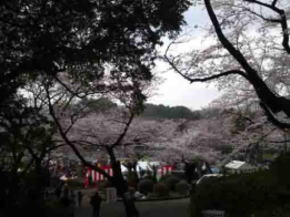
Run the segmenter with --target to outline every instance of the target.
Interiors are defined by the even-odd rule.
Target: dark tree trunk
[[[135,205],[134,200],[130,195],[128,192],[126,193],[122,196],[122,197],[125,208],[126,214],[127,217],[139,217],[139,213]]]
[[[116,158],[114,153],[113,148],[109,147],[108,146],[107,151],[110,157],[111,164],[114,176],[111,179],[112,184],[116,187],[117,191],[117,193],[123,200],[124,205],[126,214],[127,217],[139,217],[139,213],[135,205],[134,200],[134,199],[128,191],[128,186],[125,180],[121,171],[121,167],[120,163]]]

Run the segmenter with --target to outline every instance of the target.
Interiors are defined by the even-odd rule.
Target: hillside
[[[184,106],[172,106],[174,107],[167,106],[160,104],[161,105],[149,104],[145,104],[145,108],[144,111],[141,116],[145,118],[156,118],[175,119],[184,119],[197,120],[201,118],[201,116],[200,111],[193,111],[188,108]]]

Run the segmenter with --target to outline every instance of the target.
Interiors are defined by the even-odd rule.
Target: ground
[[[180,199],[176,200],[153,201],[139,202],[136,203],[138,209],[140,213],[140,217],[177,217],[175,216],[182,217],[189,217],[189,199]],[[101,209],[100,217],[125,217],[124,209],[123,207],[123,203],[121,202],[109,203],[103,202]],[[92,209],[88,205],[84,204],[84,206],[80,208],[75,208],[75,217],[92,217]]]

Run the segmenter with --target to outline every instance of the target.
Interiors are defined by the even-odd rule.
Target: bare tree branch
[[[262,108],[266,108],[265,112],[267,113],[271,112],[276,113],[283,111],[290,118],[290,113],[289,109],[290,101],[284,97],[279,97],[274,93],[270,89],[267,85],[258,74],[256,70],[252,68],[248,62],[243,54],[233,46],[233,45],[225,36],[218,21],[217,17],[212,7],[210,0],[204,0],[207,11],[210,18],[217,34],[218,38],[222,44],[228,51],[240,64],[243,67],[247,74],[248,81],[251,83],[263,105],[267,105]],[[267,7],[271,7],[271,5],[268,5],[259,1],[253,0],[244,0],[253,3],[257,3]],[[278,127],[278,120],[273,118],[269,114],[267,115]],[[285,128],[288,124],[281,123]]]
[[[121,144],[122,141],[126,135],[129,128],[135,116],[135,113],[132,111],[130,111],[130,116],[124,128],[122,133],[121,133],[117,139],[110,147],[113,148]]]
[[[274,0],[271,5],[257,0],[243,0],[246,2],[253,3],[267,8],[270,9],[275,12],[280,16],[280,18],[279,22],[281,26],[283,34],[283,39],[282,44],[285,50],[289,55],[290,53],[289,36],[289,31],[288,26],[287,19],[286,15],[285,10],[280,9],[276,7],[277,0]]]
[[[249,9],[245,8],[244,10],[249,11],[247,12],[251,13],[256,16],[264,20],[265,21],[275,23],[281,23],[281,19],[268,18],[264,16],[263,15]]]
[[[198,82],[204,82],[212,80],[225,76],[236,74],[240,75],[247,79],[248,79],[246,74],[243,71],[239,70],[231,70],[214,75],[202,78],[192,78],[189,76],[188,76],[180,70],[179,70],[174,62],[168,57],[168,53],[170,48],[175,42],[173,41],[168,45],[166,50],[164,54],[164,58],[165,60],[174,70],[176,72],[191,83]]]
[[[271,143],[278,143],[276,144],[285,143],[290,143],[290,140],[286,140],[276,141],[272,140],[274,141],[268,141]]]
[[[59,132],[65,143],[72,149],[75,154],[79,159],[82,163],[83,165],[91,168],[102,174],[107,178],[110,180],[111,178],[111,176],[103,170],[97,166],[92,164],[86,160],[85,159],[81,154],[77,148],[69,139],[62,128],[61,124],[60,123],[55,114],[51,100],[49,90],[49,88],[46,84],[45,88],[48,100],[49,112],[57,126]]]
[[[265,113],[269,120],[271,122],[281,129],[283,130],[288,129],[290,128],[290,124],[288,123],[282,122],[276,118],[273,114],[265,104],[261,102],[260,104],[263,109],[264,109]]]

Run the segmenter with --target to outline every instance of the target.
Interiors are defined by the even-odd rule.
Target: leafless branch
[[[277,0],[273,0],[272,4],[268,4],[260,1],[258,0],[245,0],[243,1],[259,5],[267,8],[277,13],[280,17],[279,23],[280,23],[282,30],[283,34],[283,38],[282,45],[287,53],[290,54],[289,36],[289,31],[288,26],[287,19],[286,15],[285,10],[279,9],[281,8],[276,7]],[[274,21],[277,22],[277,20]]]
[[[132,111],[130,111],[130,116],[124,128],[122,133],[121,133],[117,139],[110,147],[113,148],[121,144],[122,141],[126,135],[129,128],[135,116],[135,113]]]
[[[272,112],[270,110],[264,103],[260,103],[261,107],[264,109],[265,113],[268,118],[268,120],[275,124],[278,127],[283,130],[285,129],[289,129],[290,128],[290,124],[288,123],[282,122],[276,118]]]
[[[198,82],[204,82],[217,79],[221,77],[227,76],[230,75],[240,75],[247,79],[247,76],[243,71],[239,70],[231,70],[217,74],[211,76],[200,78],[192,78],[189,76],[188,76],[180,70],[177,68],[176,64],[175,64],[166,56],[165,55],[165,59],[169,64],[175,72],[176,72],[191,83]]]
[[[220,78],[221,77],[230,75],[234,75],[234,74],[243,76],[244,78],[248,79],[246,73],[240,70],[231,70],[217,74],[210,76],[202,78],[192,78],[185,73],[180,70],[174,62],[169,58],[168,53],[171,46],[177,43],[178,42],[173,41],[168,45],[166,49],[163,57],[168,64],[172,67],[172,69],[180,75],[191,83],[196,82],[204,82]],[[190,67],[194,66],[194,63],[192,63]]]
[[[57,126],[59,132],[65,143],[72,149],[75,154],[79,159],[82,163],[83,165],[91,168],[104,175],[106,178],[111,179],[110,175],[103,170],[97,166],[92,164],[86,160],[85,159],[79,151],[78,149],[69,139],[62,128],[61,124],[60,123],[55,114],[51,100],[48,86],[45,87],[45,88],[48,100],[49,112]]]
[[[272,140],[274,141],[268,141],[271,143],[278,143],[276,144],[285,143],[283,144],[287,143],[290,143],[290,140],[286,140],[276,141]]]
[[[249,9],[245,8],[243,9],[254,15],[264,20],[265,21],[275,23],[281,23],[281,19],[268,18],[264,16],[263,15]]]

